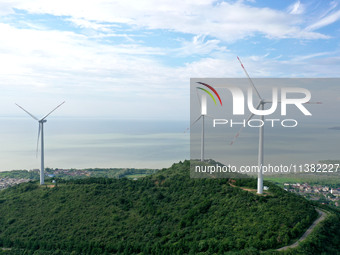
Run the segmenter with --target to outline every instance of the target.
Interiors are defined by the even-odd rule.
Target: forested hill
[[[168,169],[161,170],[156,174],[135,180],[123,179],[92,178],[72,180],[61,183],[56,187],[41,187],[36,183],[26,183],[12,187],[0,192],[0,247],[10,248],[0,252],[7,254],[170,254],[257,254],[259,250],[274,249],[288,244],[295,238],[299,237],[317,216],[313,206],[305,199],[284,191],[274,185],[267,183],[270,188],[270,195],[260,196],[236,187],[231,187],[226,179],[189,179],[189,160],[174,165]],[[333,241],[329,237],[327,249],[335,251]],[[331,221],[338,225],[338,215]],[[255,184],[257,180],[248,180],[249,185]],[[314,245],[313,250],[326,249]]]

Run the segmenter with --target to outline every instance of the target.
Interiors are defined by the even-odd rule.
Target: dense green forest
[[[318,216],[313,205],[302,197],[284,191],[272,183],[265,183],[269,188],[268,195],[257,195],[237,187],[230,187],[228,179],[191,179],[189,175],[190,161],[184,161],[138,180],[105,178],[88,178],[64,180],[55,187],[42,187],[36,182],[22,184],[0,191],[0,247],[9,248],[0,252],[5,254],[172,254],[243,254],[276,253],[275,249],[295,241]],[[333,237],[339,235],[340,224],[338,211],[334,210],[323,224],[304,244],[291,254],[334,254],[339,240]],[[256,187],[256,179],[237,179],[234,185]],[[328,247],[320,245],[320,240],[324,240]]]
[[[314,205],[321,208],[328,213],[328,217],[316,227],[312,234],[308,236],[306,240],[299,245],[296,249],[292,249],[281,253],[286,255],[303,254],[308,254],[312,255],[317,254],[323,254],[336,255],[340,254],[340,215],[339,210],[314,202]]]

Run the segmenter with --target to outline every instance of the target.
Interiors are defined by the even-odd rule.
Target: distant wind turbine
[[[22,107],[20,105],[16,104],[16,105],[28,114],[39,123],[38,135],[37,144],[36,155],[38,154],[38,150],[40,134],[41,134],[41,160],[40,179],[40,185],[43,185],[44,183],[44,141],[44,131],[43,126],[45,122],[47,122],[46,118],[53,112],[63,104],[66,102],[64,101],[56,107],[41,119],[40,120]]]
[[[207,115],[207,94],[211,97],[215,104],[217,105],[217,103],[212,93],[210,92],[206,89],[200,87],[196,87],[196,93],[198,88],[199,89],[206,92],[201,95],[201,100],[199,100],[201,108],[201,112],[200,116],[190,125],[192,126],[202,118],[202,122],[201,141],[201,161],[204,161],[204,136],[205,116],[213,118],[211,116]],[[205,83],[201,82],[196,82],[210,89],[217,97],[222,107],[222,102],[220,97],[216,90],[211,86]]]

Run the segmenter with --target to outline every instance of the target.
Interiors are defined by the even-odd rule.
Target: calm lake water
[[[45,166],[55,168],[92,168],[99,167],[108,168],[112,167],[157,168],[169,167],[175,162],[189,158],[189,134],[183,132],[188,126],[188,122],[182,121],[156,121],[134,120],[96,119],[95,118],[81,119],[52,117],[44,124],[45,142]],[[0,136],[1,140],[0,155],[0,171],[18,169],[34,169],[40,167],[40,155],[36,158],[36,149],[38,130],[38,123],[30,118],[2,118],[0,120]]]
[[[86,118],[80,119],[51,117],[44,126],[45,136],[45,166],[53,168],[120,168],[157,168],[170,167],[173,163],[190,158],[190,136],[189,132],[184,132],[189,125],[189,121],[167,121],[123,120]],[[320,160],[329,159],[340,159],[340,130],[333,130],[328,127],[340,126],[336,121],[315,123],[301,122],[298,128],[265,128],[265,163],[277,164],[306,163],[315,163]],[[18,169],[35,169],[40,167],[40,154],[36,158],[36,148],[38,128],[38,123],[28,117],[17,118],[0,118],[0,171]],[[238,165],[256,165],[258,149],[258,128],[245,128],[233,146],[230,146],[230,142],[239,128],[227,128],[221,127],[213,131],[206,122],[206,158],[212,158],[227,164]],[[200,145],[201,123],[197,122],[192,128],[193,144],[191,152],[192,158],[200,158]]]
[[[273,128],[269,125],[265,125],[264,130],[264,164],[278,165],[305,164],[317,163],[318,161],[330,159],[335,160],[340,160],[340,130],[330,129],[330,127],[340,126],[338,121],[329,122],[323,121],[318,122],[304,121],[299,121],[298,127],[288,128],[277,126]],[[247,127],[242,130],[240,135],[231,147],[230,143],[237,132],[239,132],[240,126],[231,127],[224,125],[213,128],[211,124],[212,120],[206,120],[205,129],[205,158],[212,158],[227,165],[230,164],[238,167],[248,165],[257,165],[258,155],[259,133],[259,129]],[[191,158],[200,158],[201,130],[201,123],[192,128],[191,135]]]

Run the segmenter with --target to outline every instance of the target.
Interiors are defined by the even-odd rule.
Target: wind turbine
[[[201,139],[201,161],[204,161],[204,132],[205,120],[205,116],[213,118],[211,116],[207,115],[207,94],[211,97],[215,104],[217,105],[217,103],[212,93],[210,92],[206,89],[200,87],[196,87],[196,90],[199,102],[200,102],[201,109],[201,113],[200,116],[190,125],[192,126],[202,118],[202,122]],[[220,97],[216,90],[211,86],[205,83],[201,82],[196,82],[210,89],[217,97],[222,107],[222,102]],[[198,88],[199,89],[207,93],[205,95],[204,92],[201,96],[201,100],[199,100],[198,92]]]
[[[36,155],[38,154],[38,150],[40,134],[41,134],[41,160],[40,179],[40,185],[43,185],[44,183],[44,141],[44,123],[48,122],[47,121],[46,118],[53,112],[63,104],[66,102],[64,101],[56,107],[41,119],[40,120],[32,114],[19,105],[17,103],[16,105],[28,114],[39,123],[38,135],[37,144]]]
[[[257,193],[262,195],[263,191],[263,174],[264,152],[264,125],[259,126],[259,138],[258,159],[258,174]],[[255,86],[253,82],[245,68],[239,57],[237,57],[237,58],[241,65],[251,85],[255,91],[260,101],[259,102],[256,108],[257,111],[260,107],[263,112],[264,108],[264,105],[267,103],[271,104],[281,102],[277,100],[277,97],[273,96],[273,101],[266,100],[262,98]],[[242,126],[238,133],[235,136],[231,144],[231,146],[239,135],[244,126]],[[255,114],[253,112],[248,118],[246,122],[244,123],[248,123],[248,121],[252,119]],[[309,100],[308,104],[321,104],[321,102],[310,102]],[[264,122],[264,116],[262,113],[260,118],[262,123]]]
[[[259,194],[263,194],[263,169],[262,169],[264,161],[264,125],[259,126],[259,137],[258,158],[258,172],[257,193]],[[262,98],[255,86],[239,57],[237,57],[237,58],[241,65],[252,87],[255,91],[260,101],[259,102],[256,108],[257,111],[260,107],[263,112],[264,108],[265,103],[272,103],[272,101],[269,101]],[[243,127],[242,127],[238,133],[236,135],[231,143],[231,145],[233,144],[236,139],[239,135]],[[246,122],[247,123],[249,122],[248,121],[252,119],[255,114],[253,112],[248,118]],[[260,118],[263,124],[264,121],[264,115],[260,115]],[[273,99],[277,101],[277,98]]]

